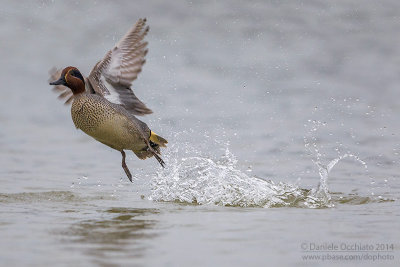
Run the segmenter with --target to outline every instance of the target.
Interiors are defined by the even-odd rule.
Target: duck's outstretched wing
[[[97,63],[89,75],[88,80],[95,93],[101,95],[111,102],[121,105],[133,114],[138,115],[143,115],[152,113],[152,111],[142,102],[137,98],[130,87],[132,83],[137,77],[140,72],[145,61],[145,57],[147,53],[147,43],[144,38],[149,30],[149,27],[145,25],[147,19],[139,19],[139,20],[115,46],[115,47],[108,52],[102,60]]]
[[[71,90],[67,87],[62,85],[55,85],[52,90],[59,94],[58,98],[62,100],[62,99],[66,99],[65,103],[63,104],[67,105],[71,103],[73,99],[73,94]],[[55,67],[54,67],[49,70],[49,74],[50,76],[48,82],[52,82],[57,80],[60,78],[62,71],[62,69],[58,69]]]

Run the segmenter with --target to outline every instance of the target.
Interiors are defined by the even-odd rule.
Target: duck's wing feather
[[[147,43],[144,39],[150,27],[146,26],[146,19],[140,19],[115,46],[114,48],[108,51],[104,58],[95,65],[88,78],[88,80],[95,93],[101,95],[111,102],[121,105],[133,114],[138,115],[143,115],[153,113],[150,109],[136,97],[131,88],[131,85],[141,71],[142,67],[145,62],[145,57],[147,53]]]
[[[59,94],[58,98],[62,100],[64,99],[66,100],[64,104],[67,105],[71,103],[73,99],[73,94],[71,90],[67,87],[63,85],[55,85],[52,90]],[[62,69],[58,69],[54,67],[49,70],[49,77],[50,75],[48,82],[52,82],[57,80],[61,77]],[[85,78],[86,82],[85,81],[86,87],[86,91],[89,93],[95,93],[93,88],[90,85],[87,80],[87,78]]]

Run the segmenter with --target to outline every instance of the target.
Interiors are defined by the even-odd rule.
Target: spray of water
[[[282,183],[277,184],[272,181],[268,181],[255,177],[251,177],[237,168],[237,160],[227,147],[223,156],[217,160],[209,158],[197,156],[181,158],[177,157],[172,158],[173,163],[166,170],[158,172],[157,176],[152,180],[152,192],[149,199],[156,201],[168,201],[192,204],[209,204],[227,206],[254,207],[266,207],[289,206],[299,198],[303,198],[305,192],[296,186],[288,184]]]
[[[335,206],[329,193],[328,182],[329,175],[333,168],[343,159],[350,158],[361,164],[367,172],[368,168],[367,164],[356,155],[349,152],[338,156],[332,160],[327,164],[323,164],[322,161],[323,155],[320,151],[319,147],[316,133],[319,128],[326,126],[327,123],[316,120],[309,120],[310,125],[304,125],[309,128],[309,137],[305,136],[304,138],[304,142],[306,150],[310,152],[311,155],[314,155],[313,162],[317,167],[320,178],[317,188],[311,190],[309,196],[309,200],[311,200],[307,203],[313,206],[315,202],[323,202],[326,206],[330,207]],[[338,147],[335,151],[339,151]]]
[[[322,156],[318,147],[315,132],[322,124],[317,122],[312,129],[313,134],[311,138],[304,137],[306,149],[316,156],[312,160],[317,167],[320,178],[318,187],[310,189],[302,189],[296,185],[282,182],[277,183],[271,180],[263,179],[254,176],[250,176],[241,170],[237,165],[237,158],[229,151],[229,144],[217,143],[224,148],[223,156],[216,158],[205,154],[188,143],[180,142],[174,142],[165,156],[168,162],[166,169],[158,171],[151,183],[151,192],[147,199],[155,201],[177,202],[188,204],[213,205],[247,207],[289,207],[312,208],[329,208],[335,205],[329,192],[328,183],[329,174],[337,163],[346,158],[350,158],[360,163],[367,169],[367,164],[354,154],[348,153],[339,155],[327,164],[322,163]],[[365,197],[359,200],[351,199],[355,203],[361,204],[372,200]]]
[[[326,183],[328,173],[339,160],[330,164],[325,174],[321,175],[321,186],[317,189],[304,189],[292,184],[263,179],[249,175],[238,168],[236,157],[229,151],[229,146],[225,144],[223,156],[217,158],[207,157],[188,143],[181,143],[177,142],[171,147],[166,156],[168,163],[167,168],[159,171],[152,181],[149,199],[155,201],[177,202],[189,204],[212,205],[247,207],[288,207],[321,208],[332,207]],[[182,158],[181,154],[188,155]]]

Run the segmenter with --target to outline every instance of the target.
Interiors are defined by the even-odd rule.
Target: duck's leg
[[[122,159],[122,167],[124,170],[127,176],[132,183],[132,176],[127,166],[125,161],[126,155],[124,151],[122,150],[121,149]]]
[[[162,159],[157,153],[151,146],[148,140],[146,139],[144,139],[144,140],[147,145],[148,149],[153,155],[157,160],[164,169],[165,167],[165,163]]]

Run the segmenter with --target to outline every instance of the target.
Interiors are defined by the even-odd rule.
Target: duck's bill
[[[48,83],[51,85],[66,85],[66,83],[63,77],[62,76],[59,80],[52,82]]]

